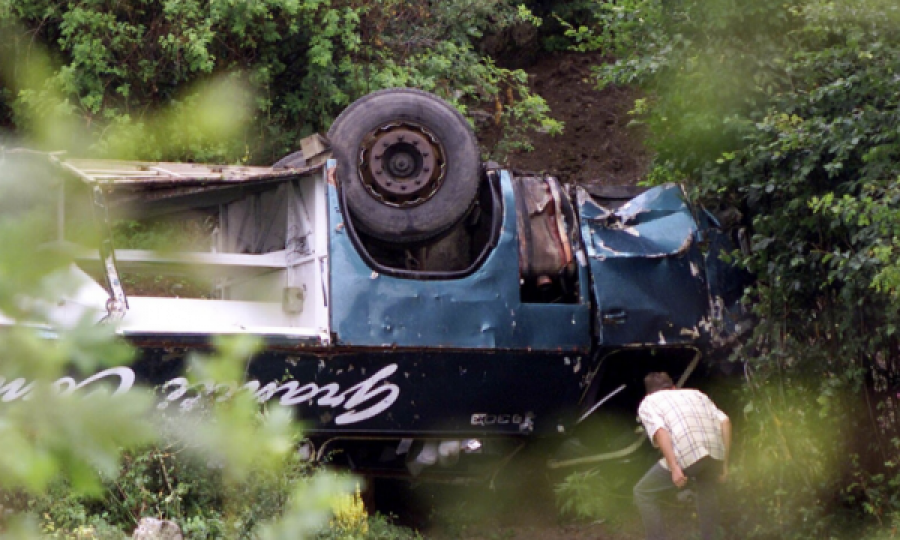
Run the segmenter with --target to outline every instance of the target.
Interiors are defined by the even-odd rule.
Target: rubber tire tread
[[[355,101],[336,118],[327,134],[332,146],[332,153],[337,162],[337,178],[345,194],[354,225],[367,234],[384,241],[404,243],[420,242],[436,236],[450,229],[466,215],[474,203],[478,190],[481,170],[479,148],[474,133],[463,115],[448,103],[434,94],[412,88],[391,88],[371,93]],[[357,163],[361,143],[366,134],[383,125],[398,121],[410,121],[424,126],[438,139],[444,148],[446,165],[444,181],[436,193],[428,201],[412,207],[396,207],[385,204],[372,196],[359,178]]]

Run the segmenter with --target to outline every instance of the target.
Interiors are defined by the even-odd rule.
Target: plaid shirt
[[[725,451],[721,425],[728,417],[701,391],[690,389],[666,389],[657,391],[645,397],[639,407],[638,414],[653,445],[657,446],[654,436],[660,428],[666,428],[670,435],[677,460],[682,469],[688,467],[707,455],[718,460],[723,460]],[[664,458],[660,461],[664,468],[669,469]]]

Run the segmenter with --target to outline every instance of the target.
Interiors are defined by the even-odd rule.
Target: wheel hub
[[[418,205],[430,199],[439,189],[444,177],[444,151],[434,136],[422,126],[410,123],[388,125],[374,130],[365,138],[360,157],[359,170],[363,183],[370,194],[385,204],[401,207]]]

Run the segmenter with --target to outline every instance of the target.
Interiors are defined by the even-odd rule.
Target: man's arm
[[[722,473],[719,478],[720,482],[725,482],[728,475],[728,467],[731,448],[732,430],[732,426],[729,418],[726,417],[721,423],[721,427],[724,449],[724,456]]]
[[[685,487],[687,479],[677,461],[670,434],[666,428],[658,428],[654,435],[654,440],[661,451],[671,472],[673,483],[679,488]]]

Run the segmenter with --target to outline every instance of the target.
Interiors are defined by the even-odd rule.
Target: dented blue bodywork
[[[328,195],[329,205],[332,307],[332,329],[339,345],[386,347],[423,347],[576,351],[587,352],[591,346],[591,306],[586,294],[578,304],[542,304],[521,302],[518,272],[519,258],[514,198],[509,174],[503,170],[500,179],[503,213],[501,231],[496,245],[481,265],[470,275],[454,279],[417,280],[379,274],[364,262],[349,235],[336,188],[330,187]],[[587,266],[579,264],[580,284],[589,283]]]
[[[710,307],[715,303],[711,295],[723,286],[709,281],[722,273],[707,272],[707,265],[722,266],[717,253],[707,256],[701,246],[705,231],[718,225],[707,219],[702,229],[680,186],[672,184],[652,188],[615,210],[597,204],[586,191],[578,187],[576,197],[585,256],[578,259],[579,284],[585,289],[577,304],[543,304],[521,302],[517,269],[519,256],[513,192],[507,171],[501,175],[504,211],[500,239],[483,264],[467,277],[441,280],[412,280],[374,272],[360,256],[348,233],[336,188],[329,190],[330,245],[332,292],[332,328],[339,345],[549,350],[586,352],[593,347],[656,346],[702,343],[711,332]]]
[[[653,188],[613,210],[598,205],[583,190],[579,191],[578,202],[582,231],[593,278],[593,293],[596,304],[600,343],[606,346],[641,345],[665,345],[696,342],[709,334],[710,326],[709,313],[711,302],[706,264],[700,244],[701,230],[680,186],[668,184]]]

